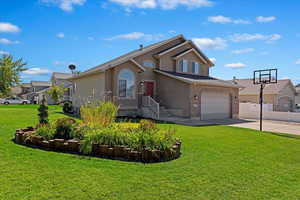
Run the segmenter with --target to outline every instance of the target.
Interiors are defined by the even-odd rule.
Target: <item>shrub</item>
[[[48,118],[48,110],[47,101],[45,96],[43,96],[43,98],[41,102],[41,104],[38,109],[39,115],[38,113],[39,119],[39,123],[42,125],[48,124],[49,123]]]
[[[148,131],[155,130],[156,128],[156,123],[155,125],[154,121],[150,120],[141,120],[139,124],[139,128],[143,131]]]
[[[45,139],[48,140],[53,139],[55,134],[55,130],[56,131],[54,127],[50,124],[45,124],[47,125],[42,125],[38,127],[34,134],[34,135],[41,136]]]
[[[72,114],[74,111],[73,106],[71,101],[66,101],[65,103],[64,101],[63,110],[64,113]]]
[[[107,127],[111,125],[115,120],[117,115],[118,109],[116,105],[111,102],[99,102],[101,103],[89,104],[91,105],[82,106],[80,110],[82,120],[84,124],[94,127]]]
[[[56,132],[54,137],[60,139],[66,139],[64,140],[72,139],[72,135],[74,135],[76,121],[74,119],[70,118],[61,118],[56,121]]]

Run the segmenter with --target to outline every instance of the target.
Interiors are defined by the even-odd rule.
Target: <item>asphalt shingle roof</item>
[[[253,83],[253,79],[238,79],[234,81],[234,82],[243,87],[245,87],[240,90],[239,94],[242,95],[258,95],[260,91],[260,85],[254,85]],[[287,86],[290,81],[289,79],[284,79],[282,80],[278,80],[278,83],[276,84],[269,84],[265,85],[264,92],[264,94],[278,94],[283,88]]]

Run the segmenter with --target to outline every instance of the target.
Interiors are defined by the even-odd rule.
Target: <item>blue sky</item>
[[[230,79],[234,76],[241,78],[251,77],[254,69],[279,68],[279,78],[289,78],[295,83],[300,83],[300,1],[290,0],[283,1],[277,0],[250,0],[246,1],[234,0],[28,0],[24,1],[16,0],[1,0],[0,13],[0,54],[10,53],[16,58],[23,58],[28,64],[29,70],[22,75],[24,83],[33,80],[48,80],[52,71],[68,72],[67,66],[71,63],[75,63],[79,71],[83,71],[129,51],[136,49],[141,44],[147,45],[182,33],[188,39],[192,39],[203,51],[207,56],[215,61],[215,67],[211,68],[211,76],[218,77],[224,79]]]

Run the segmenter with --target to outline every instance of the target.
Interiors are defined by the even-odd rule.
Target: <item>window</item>
[[[186,60],[180,60],[180,64],[179,62],[180,66],[180,70],[179,68],[180,72],[185,72],[185,74],[188,70],[188,61]]]
[[[133,72],[129,70],[125,69],[124,69],[120,71],[118,79],[118,83],[119,93],[118,91],[119,97],[126,98],[134,98],[134,92],[135,86],[134,81],[135,83],[135,77]]]
[[[151,61],[144,61],[143,64],[144,67],[154,68],[155,66],[153,62]]]
[[[199,74],[199,63],[197,62],[192,62],[192,73],[197,74]]]

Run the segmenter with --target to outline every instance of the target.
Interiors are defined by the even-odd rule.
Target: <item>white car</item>
[[[7,105],[10,104],[30,104],[30,101],[23,99],[22,99],[18,97],[12,97],[4,99],[3,104]]]

